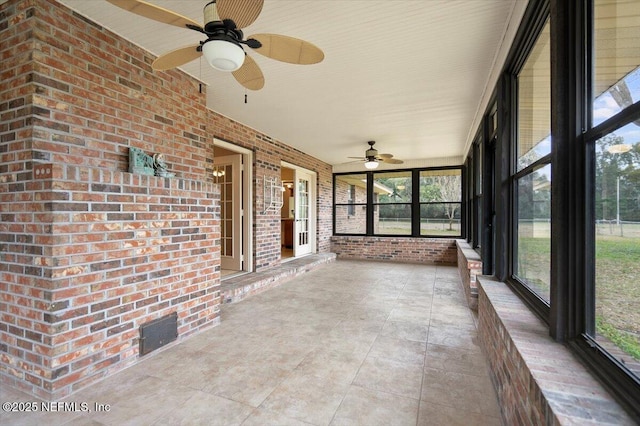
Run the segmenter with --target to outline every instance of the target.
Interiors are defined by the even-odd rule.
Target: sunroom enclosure
[[[511,287],[548,326],[550,335],[559,342],[566,343],[618,397],[637,418],[640,404],[640,217],[640,6],[636,0],[591,0],[582,2],[531,1],[494,94],[494,100],[487,109],[465,162],[465,238],[482,254],[484,274],[492,274]]]

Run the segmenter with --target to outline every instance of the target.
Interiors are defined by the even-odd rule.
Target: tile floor
[[[338,260],[289,281],[274,289],[223,308],[221,325],[192,337],[69,397],[64,401],[109,404],[109,412],[74,413],[0,414],[0,423],[4,425],[34,424],[101,425],[500,425],[500,415],[494,389],[488,376],[488,366],[478,344],[474,317],[467,307],[456,267],[449,267]],[[0,393],[1,401],[28,401],[32,398],[3,388]]]

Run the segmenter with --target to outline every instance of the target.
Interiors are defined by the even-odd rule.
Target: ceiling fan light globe
[[[370,170],[375,169],[379,166],[378,161],[374,160],[367,160],[364,164],[365,168]]]
[[[218,70],[226,72],[233,72],[240,68],[244,62],[245,54],[244,50],[238,45],[228,41],[220,40],[208,40],[202,47],[202,52],[209,65]]]

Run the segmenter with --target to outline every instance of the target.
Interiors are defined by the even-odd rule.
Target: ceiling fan
[[[160,56],[152,64],[153,70],[165,70],[177,67],[203,56],[213,68],[223,71],[231,72],[236,80],[247,89],[258,90],[264,86],[264,77],[257,63],[247,54],[242,46],[248,46],[256,52],[273,59],[294,64],[313,64],[321,62],[324,58],[322,50],[307,41],[287,36],[275,34],[256,34],[245,39],[241,29],[251,25],[261,13],[264,0],[212,0],[204,6],[204,25],[172,11],[141,0],[106,0],[114,5],[141,16],[163,23],[193,30],[204,34],[207,38],[198,44],[175,49]]]
[[[365,168],[369,169],[373,169],[377,168],[380,162],[392,164],[402,164],[404,161],[397,159],[393,158],[393,154],[378,154],[378,151],[373,147],[376,141],[368,141],[369,149],[366,149],[364,158],[360,157],[347,157],[349,158],[360,159],[364,161]]]

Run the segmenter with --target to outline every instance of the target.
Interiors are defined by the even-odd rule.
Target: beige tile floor
[[[466,304],[456,267],[448,267],[338,260],[287,282],[279,287],[233,305],[223,306],[221,324],[151,356],[138,364],[70,397],[64,401],[110,404],[110,412],[74,413],[53,413],[30,415],[0,414],[0,424],[134,425],[500,425],[500,415],[494,389],[488,376],[488,366],[479,346],[474,318]],[[0,395],[2,401],[31,400],[27,396],[2,388]]]

